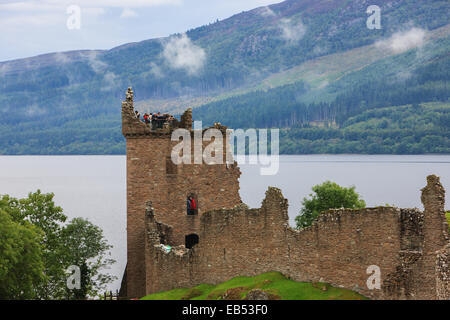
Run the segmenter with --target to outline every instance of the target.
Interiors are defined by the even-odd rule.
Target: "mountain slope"
[[[264,127],[280,127],[304,125],[312,121],[342,122],[350,116],[369,108],[434,101],[448,101],[450,93],[449,81],[450,57],[447,50],[450,46],[449,25],[430,33],[427,41],[419,48],[411,49],[399,54],[388,53],[374,45],[357,48],[341,53],[317,58],[279,74],[274,75],[264,80],[253,90],[247,90],[242,94],[235,92],[207,104],[195,110],[195,116],[209,125],[218,120],[235,128]],[[238,113],[247,115],[247,117],[234,117]],[[323,108],[328,109],[326,113],[321,112]]]
[[[393,67],[397,75],[401,73],[400,65],[407,67],[404,74],[416,72],[422,66],[432,65],[433,59],[445,60],[449,50],[447,21],[448,1],[437,0],[418,3],[411,0],[398,1],[302,0],[289,0],[272,6],[254,9],[213,24],[190,30],[186,34],[128,44],[109,50],[59,53],[0,63],[0,154],[124,153],[123,139],[120,133],[120,103],[125,88],[132,85],[136,93],[137,106],[142,110],[163,111],[169,110],[178,112],[189,106],[201,107],[196,115],[206,122],[217,120],[232,126],[239,125],[223,116],[223,109],[218,103],[224,100],[234,111],[240,105],[227,98],[253,93],[264,97],[264,90],[271,89],[289,92],[291,100],[273,107],[283,111],[301,102],[310,108],[319,103],[333,103],[338,99],[348,101],[358,86],[368,85],[371,75],[376,75],[378,85]],[[400,31],[410,30],[412,26],[426,30],[425,56],[417,58],[421,50],[393,54],[375,44],[385,40]],[[434,83],[429,76],[421,85],[431,87],[433,92],[424,101],[419,93],[414,101],[387,101],[383,107],[401,104],[428,102],[432,99],[445,100],[445,94],[434,92],[447,90],[448,75]],[[366,7],[377,3],[382,9],[382,30],[370,30],[366,28]],[[334,122],[343,109],[334,106],[332,118],[306,119]],[[292,121],[286,125],[299,125],[298,121]],[[352,114],[339,117],[342,122]],[[274,125],[254,123],[258,127]],[[357,97],[355,104],[365,100]],[[396,66],[397,58],[402,62]]]

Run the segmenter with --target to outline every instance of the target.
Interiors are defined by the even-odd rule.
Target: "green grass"
[[[288,279],[278,272],[271,272],[252,277],[237,277],[217,285],[202,284],[193,288],[174,289],[169,291],[152,294],[141,299],[144,300],[222,300],[227,293],[227,299],[236,300],[243,300],[251,289],[260,289],[268,293],[271,299],[290,300],[365,300],[367,298],[353,291],[334,287],[328,284],[322,283],[296,282]]]

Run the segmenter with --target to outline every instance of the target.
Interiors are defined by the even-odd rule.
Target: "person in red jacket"
[[[191,198],[191,210],[193,210],[194,215],[196,210],[197,209],[196,205],[195,200],[192,196]]]
[[[196,213],[196,208],[197,210],[195,199],[191,196],[188,197],[187,205],[188,211],[188,215],[195,215]]]

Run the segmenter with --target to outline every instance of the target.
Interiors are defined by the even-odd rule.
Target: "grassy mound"
[[[244,300],[248,292],[254,289],[259,289],[267,293],[270,299],[287,300],[359,300],[368,299],[363,296],[350,290],[338,288],[332,286],[328,284],[322,283],[296,282],[288,279],[278,272],[271,272],[252,277],[237,277],[223,283],[216,285],[203,284],[190,289],[186,288],[157,293],[146,296],[141,300]]]

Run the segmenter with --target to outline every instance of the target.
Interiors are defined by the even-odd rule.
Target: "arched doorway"
[[[196,234],[185,235],[185,246],[187,249],[191,249],[194,246],[199,243],[199,236]]]

